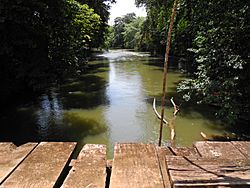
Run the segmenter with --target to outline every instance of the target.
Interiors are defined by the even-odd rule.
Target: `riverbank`
[[[37,96],[24,95],[26,100],[20,99],[13,97],[13,101],[18,99],[16,105],[10,105],[11,101],[7,101],[6,105],[2,107],[3,114],[0,115],[0,141],[4,141],[13,142],[18,145],[29,142],[55,141],[72,142],[77,142],[82,146],[88,143],[95,144],[95,143],[107,145],[107,150],[109,154],[109,158],[112,158],[114,145],[119,142],[158,143],[159,121],[154,114],[152,106],[153,98],[156,98],[156,109],[160,112],[160,101],[162,90],[162,71],[163,63],[161,58],[152,57],[146,53],[141,53],[122,50],[101,53],[93,60],[89,60],[88,65],[88,70],[79,76],[67,79],[65,83],[59,86],[55,86]],[[180,112],[175,122],[176,134],[176,142],[177,146],[191,146],[193,142],[201,140],[200,132],[204,132],[208,135],[223,135],[228,130],[224,125],[213,116],[213,110],[208,106],[204,106],[187,103],[176,93],[176,85],[186,76],[176,69],[169,70],[167,82],[168,90],[166,110],[166,118],[172,117],[172,106],[169,100],[173,96],[177,105],[180,105]],[[168,146],[169,132],[168,128],[164,126],[163,133],[163,141],[164,145]]]

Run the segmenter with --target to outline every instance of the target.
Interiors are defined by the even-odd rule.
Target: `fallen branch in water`
[[[201,137],[206,141],[209,140],[206,134],[202,132],[200,132]]]
[[[172,145],[174,145],[174,140],[176,133],[175,135],[174,121],[172,118],[169,122],[169,127],[171,131],[170,133],[171,141],[173,142]]]
[[[161,121],[161,117],[159,113],[157,112],[156,107],[156,101],[154,97],[153,104],[153,109],[155,113],[159,120],[160,119]],[[166,124],[168,124],[167,119],[166,121],[163,117],[163,122]]]
[[[174,122],[176,118],[179,111],[180,111],[179,106],[176,105],[174,101],[173,96],[170,100],[172,104],[174,109],[173,116],[172,118],[167,120],[161,117],[161,115],[157,112],[156,107],[156,101],[154,97],[153,104],[153,109],[158,119],[163,119],[163,122],[168,125],[168,126],[170,130],[170,136],[171,144],[174,145],[174,140],[176,135],[174,126]]]
[[[173,96],[170,100],[174,108],[174,110],[173,115],[176,116],[179,111],[180,111],[179,106],[176,105],[173,99]]]

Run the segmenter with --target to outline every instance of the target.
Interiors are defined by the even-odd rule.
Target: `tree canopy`
[[[234,123],[240,120],[249,121],[250,114],[249,111],[250,100],[249,102],[250,91],[249,80],[250,66],[249,61],[250,55],[248,42],[250,38],[249,25],[250,17],[249,2],[236,0],[228,1],[222,0],[218,1],[211,0],[207,1],[196,1],[196,3],[192,4],[192,11],[193,23],[196,34],[193,39],[193,44],[192,48],[188,49],[194,53],[194,62],[197,67],[194,74],[191,79],[185,81],[180,85],[179,90],[185,93],[184,97],[194,97],[200,102],[204,102],[218,106],[217,116],[224,120],[225,120],[229,123]]]
[[[100,47],[104,42],[104,33],[107,26],[107,22],[109,15],[109,5],[113,0],[84,1],[68,0],[58,0],[48,1],[36,0],[32,1],[22,0],[15,0],[11,1],[5,0],[1,0],[0,9],[0,41],[1,39],[0,54],[1,61],[0,68],[0,80],[5,92],[15,90],[25,87],[36,89],[42,88],[53,80],[54,81],[62,79],[69,74],[76,73],[81,70],[89,51],[92,47]]]
[[[190,78],[182,82],[179,86],[178,91],[183,94],[183,98],[187,100],[191,98],[200,103],[206,103],[216,106],[218,110],[216,114],[219,118],[228,123],[233,124],[242,120],[246,125],[250,118],[249,101],[250,92],[249,79],[249,66],[250,48],[249,43],[250,33],[249,28],[250,18],[249,1],[232,0],[228,1],[224,0],[209,0],[205,1],[201,0],[194,1],[182,0],[179,6],[174,28],[171,54],[174,56],[177,61],[186,63]],[[136,0],[137,6],[145,6],[147,11],[147,17],[144,23],[143,36],[148,50],[157,54],[164,54],[167,28],[170,16],[172,1],[148,0]]]

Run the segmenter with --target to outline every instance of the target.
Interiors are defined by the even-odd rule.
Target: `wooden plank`
[[[236,148],[239,150],[240,150],[241,153],[249,160],[250,160],[250,142],[248,141],[249,142],[245,141],[233,141],[232,143],[235,147]]]
[[[112,169],[113,161],[113,159],[109,159],[108,161],[107,159],[107,168]]]
[[[93,188],[91,187],[105,188],[106,174],[106,146],[102,145],[92,144],[88,144],[83,147],[77,159],[74,163],[73,166],[62,187],[67,188],[75,188],[84,187]]]
[[[235,164],[230,164],[230,161],[223,162],[215,160],[182,157],[180,156],[166,156],[167,163],[172,183],[174,187],[186,187],[209,186],[234,186],[238,185],[245,186],[250,186],[250,164],[245,164],[241,166],[235,166]]]
[[[36,187],[43,188],[51,188],[55,185],[58,178],[63,170],[65,166],[69,161],[69,159],[77,143],[67,142],[41,142],[35,149],[18,167],[8,178],[1,186],[5,188],[21,188],[26,187],[33,188],[31,187],[38,188]]]
[[[206,141],[202,141],[200,142],[196,142],[194,145],[195,149],[196,147],[198,151],[202,157],[213,158],[222,159],[226,159],[243,160],[247,158],[238,150],[235,147],[231,142],[224,142]]]
[[[12,143],[0,143],[0,186],[3,182],[13,171],[37,145],[39,143],[29,143],[22,145],[18,147],[16,146]]]
[[[110,184],[110,188],[141,188],[145,187],[156,188],[160,188],[164,187],[164,182],[163,182],[158,159],[155,146],[150,144],[116,144],[114,150],[114,158],[111,177]]]
[[[160,169],[164,185],[165,188],[170,187],[171,187],[170,176],[169,178],[166,162],[166,156],[169,155],[173,155],[173,153],[168,149],[170,148],[164,147],[156,147],[157,151],[158,160],[159,160]]]
[[[193,157],[197,156],[195,157],[200,157],[199,153],[197,152],[195,148],[181,147],[170,147],[171,151],[175,154],[173,155],[182,156],[189,156]]]

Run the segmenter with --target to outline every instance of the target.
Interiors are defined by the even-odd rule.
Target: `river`
[[[152,108],[152,101],[155,96],[157,100],[157,109],[160,111],[161,92],[162,88],[163,64],[162,59],[150,57],[147,53],[140,53],[121,50],[115,50],[96,56],[96,59],[90,61],[88,71],[77,78],[70,79],[63,85],[51,88],[50,91],[43,94],[37,97],[26,97],[26,102],[15,106],[6,107],[4,114],[1,114],[0,141],[9,141],[19,144],[27,142],[48,141],[78,141],[79,147],[87,143],[91,143],[106,144],[108,148],[108,156],[112,158],[112,148],[116,142],[131,142],[158,143],[160,121],[156,117]],[[181,104],[181,110],[175,122],[176,132],[176,144],[180,146],[190,146],[194,141],[201,140],[200,131],[204,132],[208,134],[220,134],[224,133],[223,125],[214,118],[212,109],[206,106],[202,106],[184,102],[176,92],[176,86],[181,80],[185,78],[185,75],[174,69],[169,69],[167,77],[168,95],[167,94],[166,118],[171,118],[173,110],[169,100],[173,96],[177,104]],[[163,133],[163,144],[167,145],[169,137],[169,130],[164,126]]]

